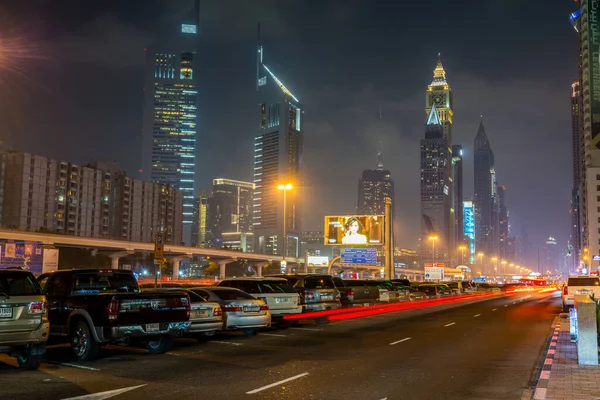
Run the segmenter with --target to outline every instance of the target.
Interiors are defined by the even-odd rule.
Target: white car
[[[568,279],[566,284],[563,289],[562,295],[563,311],[568,312],[570,307],[574,307],[574,296],[577,294],[585,294],[594,295],[595,299],[600,300],[600,277],[596,276],[589,276],[570,276]]]

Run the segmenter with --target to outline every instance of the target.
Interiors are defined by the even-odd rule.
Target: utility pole
[[[393,231],[393,226],[392,203],[391,198],[387,197],[385,199],[385,211],[384,224],[385,230],[384,235],[385,245],[384,243],[385,266],[385,279],[395,279],[394,256]]]

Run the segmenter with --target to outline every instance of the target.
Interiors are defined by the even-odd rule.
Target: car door
[[[49,332],[53,335],[64,335],[68,334],[67,329],[68,320],[70,312],[68,308],[68,297],[71,291],[71,274],[63,273],[58,272],[50,275],[45,284],[44,291],[47,299],[48,307],[48,317],[51,327]]]

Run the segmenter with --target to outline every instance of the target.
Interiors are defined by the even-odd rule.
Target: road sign
[[[377,265],[377,252],[376,248],[342,248],[340,254],[340,260],[341,264],[362,264]]]
[[[164,234],[162,233],[157,233],[155,236],[154,259],[158,260],[162,260],[164,257]]]
[[[425,267],[425,279],[438,280],[443,280],[444,276],[444,268],[442,267]]]

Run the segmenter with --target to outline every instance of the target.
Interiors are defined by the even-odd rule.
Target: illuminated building
[[[137,242],[153,242],[155,233],[165,232],[165,242],[180,244],[181,234],[182,192],[166,185],[150,183],[129,177],[113,163],[98,162],[85,166],[22,152],[11,152],[2,153],[1,183],[4,194],[2,208],[2,226],[30,231],[44,231],[76,236],[113,239]]]
[[[464,223],[463,200],[464,196],[463,183],[463,167],[464,163],[463,156],[463,150],[461,145],[453,145],[452,148],[453,187],[454,185],[453,194],[454,195],[453,202],[453,209],[450,213],[455,215],[455,241],[458,246],[465,245],[467,239],[464,232]]]
[[[199,196],[195,198],[193,221],[192,226],[191,245],[197,247],[209,247],[212,242],[210,241],[211,232],[208,223],[208,198],[205,192],[201,192]]]
[[[571,237],[569,250],[569,254],[572,258],[569,267],[570,271],[575,271],[579,266],[582,248],[582,230],[583,226],[582,221],[583,217],[581,204],[582,200],[582,191],[583,177],[585,173],[585,166],[583,162],[582,131],[582,99],[581,86],[579,82],[572,83],[571,108],[572,136],[573,183],[570,214],[571,218]]]
[[[254,144],[254,178],[255,190],[253,200],[253,224],[256,252],[294,257],[298,256],[299,252],[301,228],[301,197],[302,183],[301,178],[303,139],[303,118],[304,108],[290,91],[264,62],[264,52],[260,43],[257,47],[256,74],[256,84],[259,100],[259,105],[257,110],[258,130]],[[294,188],[285,192],[286,200],[286,228],[284,229],[284,192],[277,189],[277,185],[291,183]],[[284,230],[287,234],[286,244],[287,250],[283,251],[283,241]]]
[[[496,230],[498,218],[496,209],[497,197],[496,191],[497,187],[493,152],[483,124],[483,120],[481,120],[474,143],[474,195],[475,217],[475,228],[476,248],[478,252],[482,252],[491,255],[498,255],[499,246],[495,245]]]
[[[182,217],[184,242],[190,245],[194,210],[195,166],[195,159],[197,132],[197,114],[198,96],[196,66],[196,53],[199,24],[198,19],[198,1],[196,1],[196,8],[177,28],[176,38],[172,41],[160,39],[146,50],[147,62],[144,93],[145,97],[143,127],[143,160],[142,173],[145,178],[157,183],[166,184],[183,191],[183,208]]]
[[[476,250],[475,243],[475,215],[474,204],[472,200],[468,200],[463,202],[463,206],[464,216],[463,220],[464,222],[464,234],[468,241],[467,246],[469,257],[469,263],[474,265],[475,261],[475,254]]]
[[[505,186],[497,186],[497,207],[498,229],[498,244],[499,248],[498,255],[501,259],[507,259],[507,244],[509,236],[509,231],[508,210],[506,206],[505,199]]]
[[[255,186],[254,183],[221,178],[213,179],[213,185],[212,196],[208,200],[208,204],[209,224],[213,243],[215,247],[223,247],[248,252],[252,252],[254,248],[254,242],[252,220],[252,199]]]
[[[425,131],[425,138],[420,140],[420,161],[421,165],[420,180],[421,208],[422,219],[421,224],[421,259],[425,262],[430,262],[435,258],[436,263],[449,262],[449,252],[453,251],[454,241],[454,230],[453,217],[451,210],[453,199],[451,191],[452,183],[450,179],[452,158],[451,150],[448,142],[444,135],[443,126],[434,104],[429,115]],[[431,243],[430,237],[436,237],[435,244]]]
[[[392,199],[392,216],[394,208],[394,183],[391,177],[390,171],[383,168],[383,164],[382,153],[378,151],[377,169],[373,170],[369,169],[363,170],[361,179],[359,180],[358,195],[358,205],[357,210],[358,214],[367,215],[385,215],[385,198],[388,197]]]

